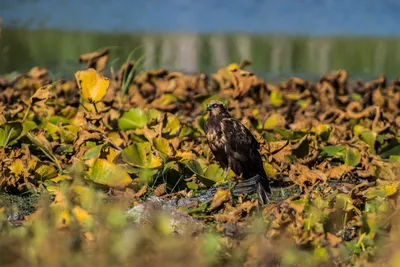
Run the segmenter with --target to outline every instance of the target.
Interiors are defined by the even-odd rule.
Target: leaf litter
[[[399,199],[400,153],[400,79],[390,81],[383,77],[367,82],[350,80],[344,69],[324,75],[317,81],[308,81],[295,77],[278,84],[271,84],[244,69],[251,62],[233,63],[209,75],[202,73],[191,75],[160,69],[135,72],[135,60],[130,60],[109,77],[105,73],[109,49],[83,55],[78,59],[88,67],[76,72],[74,80],[60,79],[54,82],[45,68],[35,67],[27,74],[0,78],[0,190],[10,195],[46,195],[31,215],[19,218],[23,226],[15,229],[6,220],[17,211],[5,203],[0,209],[2,241],[0,246],[18,256],[0,256],[16,265],[40,262],[47,265],[74,266],[89,262],[106,266],[136,260],[136,264],[170,265],[196,262],[197,266],[224,265],[281,265],[285,266],[348,265],[399,264],[400,255],[396,249],[399,237],[397,203]],[[233,117],[242,121],[260,142],[265,170],[271,180],[271,203],[260,207],[254,196],[235,195],[231,190],[237,178],[233,172],[225,172],[215,161],[207,145],[203,129],[206,118],[206,104],[215,98],[226,103]],[[53,253],[52,257],[45,257],[34,247],[39,242]],[[14,249],[21,246],[32,251],[28,255]],[[113,252],[97,255],[108,246],[113,246]],[[18,229],[22,229],[17,239],[11,238]],[[72,259],[62,256],[77,252]]]

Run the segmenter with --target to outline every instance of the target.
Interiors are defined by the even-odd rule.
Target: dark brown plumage
[[[244,181],[256,178],[258,179],[254,186],[258,194],[260,201],[264,204],[269,202],[267,193],[270,193],[270,189],[268,179],[263,167],[261,156],[258,150],[260,145],[250,131],[239,121],[231,117],[225,105],[219,101],[210,101],[206,108],[209,112],[209,116],[205,124],[205,131],[210,148],[216,159],[223,169],[231,168],[234,173],[241,176]]]

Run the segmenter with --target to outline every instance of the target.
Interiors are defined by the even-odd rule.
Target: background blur
[[[383,73],[390,78],[398,76],[400,68],[400,0],[243,0],[239,1],[215,0],[121,0],[117,1],[99,0],[0,0],[0,16],[3,20],[0,41],[0,74],[15,71],[24,72],[36,65],[47,67],[55,74],[70,76],[79,68],[78,59],[80,54],[107,47],[112,49],[110,62],[121,64],[132,50],[137,47],[136,58],[144,56],[144,68],[165,67],[186,72],[211,72],[224,65],[247,58],[254,63],[250,70],[263,77],[286,77],[292,75],[313,79],[323,73],[340,68],[346,69],[353,78],[370,79]]]

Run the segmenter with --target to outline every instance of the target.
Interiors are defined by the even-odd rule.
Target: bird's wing
[[[270,193],[268,179],[263,167],[263,163],[258,149],[260,146],[258,142],[249,130],[240,122],[232,118],[226,118],[221,121],[221,128],[223,133],[222,138],[222,142],[226,144],[225,151],[228,156],[228,160],[230,163],[231,167],[235,173],[242,173],[246,176],[242,177],[246,179],[254,178],[255,175],[259,175],[260,182],[259,186],[262,186],[256,190],[262,197],[263,201],[266,202],[268,197],[266,193]]]
[[[248,154],[245,152],[249,152],[250,148],[258,149],[260,146],[258,142],[253,135],[241,122],[236,120],[232,118],[226,118],[221,121],[221,127],[223,135],[226,140],[227,144],[234,150],[238,152],[242,152],[244,154]]]
[[[228,118],[221,120],[222,140],[225,145],[225,153],[232,159],[231,168],[235,169],[235,164],[236,166],[239,162],[241,166],[237,166],[239,173],[240,171],[250,173],[248,172],[254,173],[253,172],[261,174],[263,170],[263,165],[259,151],[258,153],[259,144],[255,138],[249,130],[240,122],[232,118]]]

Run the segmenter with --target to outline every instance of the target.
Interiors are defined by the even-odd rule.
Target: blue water
[[[376,35],[387,36],[400,35],[400,1],[396,0],[243,0],[239,1],[229,0],[121,0],[117,1],[103,0],[0,0],[0,15],[3,19],[3,25],[7,27],[50,28],[93,31],[118,32],[227,32],[272,33],[298,35]]]

